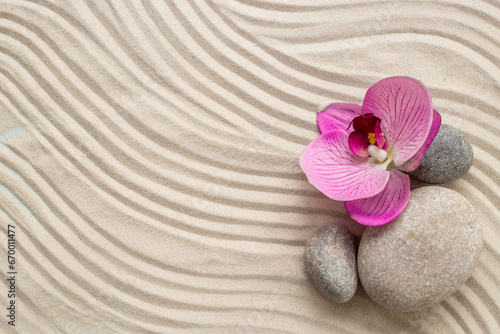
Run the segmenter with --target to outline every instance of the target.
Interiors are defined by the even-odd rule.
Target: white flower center
[[[384,162],[387,158],[387,152],[376,145],[369,145],[368,147],[368,151],[371,157],[378,162]]]

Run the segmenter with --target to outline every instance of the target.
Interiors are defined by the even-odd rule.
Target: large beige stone
[[[411,311],[429,306],[442,300],[457,290],[470,276],[477,261],[483,244],[482,228],[478,223],[474,208],[465,198],[456,192],[442,187],[430,186],[412,190],[410,202],[403,212],[392,222],[382,226],[370,227],[365,230],[360,243],[358,254],[358,270],[361,283],[368,295],[377,303],[389,309],[403,311]]]

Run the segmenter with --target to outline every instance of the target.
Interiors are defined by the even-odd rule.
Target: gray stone
[[[470,276],[477,261],[483,244],[482,228],[477,222],[475,210],[465,198],[453,190],[436,186],[427,186],[412,191],[410,201],[404,211],[393,221],[385,225],[367,228],[361,238],[358,256],[358,268],[360,281],[368,295],[376,302],[386,308],[405,312],[421,309],[441,301],[456,291]]]
[[[341,225],[332,224],[318,229],[314,235],[309,239],[304,253],[306,269],[311,279],[321,293],[330,300],[337,303],[344,303],[351,299],[357,290],[358,280],[358,276],[356,266],[356,245],[355,238],[349,230]]]
[[[442,124],[436,136],[424,155],[418,168],[408,174],[421,181],[429,183],[444,183],[453,181],[459,178],[469,170],[472,164],[473,156],[473,150],[465,135],[459,130],[446,124]]]

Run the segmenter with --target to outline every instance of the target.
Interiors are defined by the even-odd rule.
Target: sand
[[[0,331],[8,333],[447,333],[496,333],[500,331],[500,170],[499,24],[500,4],[491,0],[464,1],[458,0],[393,2],[366,1],[234,0],[99,1],[95,0],[4,0],[0,4],[0,246],[2,250],[0,296],[2,308]],[[326,198],[308,183],[298,164],[300,152],[319,133],[315,123],[316,111],[330,102],[361,103],[366,89],[379,80],[392,75],[409,75],[426,83],[444,123],[460,128],[473,145],[475,159],[471,170],[462,178],[445,186],[463,194],[477,210],[485,235],[485,248],[471,278],[455,295],[424,311],[405,314],[387,311],[370,300],[362,289],[346,304],[334,305],[317,292],[305,273],[303,254],[305,243],[317,227],[334,222],[348,226],[359,236],[364,229],[349,219],[342,204]],[[7,225],[16,225],[16,328],[7,325]]]

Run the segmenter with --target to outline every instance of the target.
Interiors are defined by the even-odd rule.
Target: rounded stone
[[[473,150],[471,145],[464,134],[459,130],[446,124],[442,124],[436,136],[424,155],[418,168],[408,174],[421,181],[434,184],[450,182],[456,180],[466,173],[471,168],[473,157]]]
[[[412,191],[410,201],[404,211],[393,221],[385,225],[367,228],[362,236],[358,252],[358,268],[360,281],[368,295],[377,303],[386,308],[405,312],[421,309],[441,301],[453,293],[469,278],[478,259],[483,243],[482,229],[478,223],[475,211],[470,203],[462,196],[453,190],[436,186],[428,186]]]
[[[309,240],[305,249],[305,265],[308,273],[312,281],[320,292],[327,298],[332,301],[338,303],[344,303],[351,299],[357,290],[358,280],[358,276],[356,266],[356,243],[353,234],[346,228],[340,225],[332,224],[318,229],[315,233]]]

